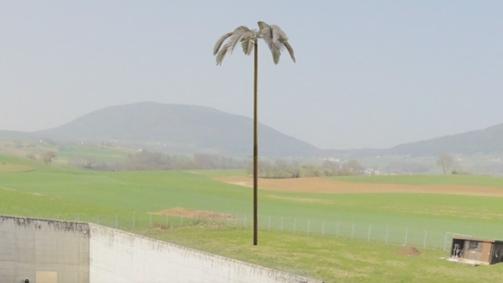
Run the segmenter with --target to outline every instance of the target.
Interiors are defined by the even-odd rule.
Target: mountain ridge
[[[252,120],[244,116],[224,112],[213,108],[202,106],[178,104],[166,104],[151,102],[140,102],[131,104],[111,106],[91,112],[58,127],[30,133],[34,136],[61,141],[118,141],[151,144],[171,152],[190,153],[204,152],[228,155],[250,155],[252,146]],[[264,124],[259,124],[259,137],[261,154],[268,156],[307,156],[319,153],[318,148],[308,143],[282,133]]]
[[[159,150],[177,153],[211,153],[229,155],[249,156],[252,148],[252,119],[241,115],[232,114],[210,107],[179,104],[165,104],[153,102],[140,102],[129,104],[112,106],[93,111],[60,126],[44,130],[31,132],[0,131],[0,138],[23,139],[49,139],[57,141],[91,142],[114,141],[132,143],[136,146],[149,145]],[[459,154],[496,153],[503,153],[503,124],[499,124],[482,129],[401,144],[385,149],[364,148],[360,149],[322,149],[263,124],[259,124],[259,147],[261,155],[275,157],[328,157],[332,156],[350,158],[385,155],[434,156],[445,153]]]
[[[503,124],[498,124],[478,130],[474,130],[456,134],[447,135],[430,139],[408,143],[401,144],[388,149],[388,151],[394,154],[429,155],[436,155],[444,153],[457,153],[466,154],[489,153],[499,153],[503,152]]]

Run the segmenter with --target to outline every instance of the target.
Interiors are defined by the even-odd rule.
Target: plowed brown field
[[[259,179],[259,188],[264,190],[288,192],[332,193],[347,194],[380,193],[417,193],[440,194],[463,195],[503,197],[503,188],[454,185],[418,185],[396,184],[357,183],[347,182],[318,177],[311,177],[309,178],[281,179]],[[252,187],[252,179],[249,177],[235,176],[217,177],[217,180],[227,183],[247,187]]]

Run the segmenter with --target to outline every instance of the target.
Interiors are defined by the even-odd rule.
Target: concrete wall
[[[204,282],[213,283],[222,283],[226,282],[233,283],[258,282],[262,283],[285,282],[318,282],[314,280],[238,261],[160,241],[97,225],[90,224],[91,235],[90,248],[90,275],[91,283],[138,283],[142,282],[159,283],[169,282],[198,283]]]
[[[27,278],[32,283],[150,283],[181,282],[185,283],[198,282],[239,283],[314,282],[318,281],[203,252],[94,224],[7,217],[0,216],[0,283],[20,283]]]
[[[89,283],[89,225],[81,223],[64,222],[0,216],[0,282],[11,283],[20,283],[27,279],[31,282],[44,283]]]

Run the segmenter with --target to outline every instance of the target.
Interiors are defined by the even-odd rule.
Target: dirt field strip
[[[16,189],[7,187],[0,186],[0,190],[9,191],[16,191]]]
[[[503,188],[454,185],[418,185],[396,184],[383,184],[361,183],[344,182],[327,178],[315,177],[307,178],[283,179],[259,179],[259,188],[265,190],[283,192],[325,193],[344,194],[386,193],[416,193],[441,194],[479,196],[484,196],[503,197]],[[252,187],[252,181],[250,177],[235,176],[237,177],[216,177],[217,180],[223,182],[244,187]]]
[[[187,218],[195,219],[218,220],[228,220],[233,218],[232,214],[220,213],[211,211],[195,210],[177,207],[177,208],[166,209],[161,211],[149,213],[153,215],[166,216],[173,216]]]
[[[9,173],[24,172],[28,172],[33,170],[33,168],[29,166],[12,164],[0,164],[0,173]]]

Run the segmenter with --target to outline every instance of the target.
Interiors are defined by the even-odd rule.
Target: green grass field
[[[55,152],[57,156],[53,163],[60,165],[68,165],[83,160],[108,163],[120,162],[126,160],[129,154],[134,153],[133,149],[118,146],[94,144],[74,144],[58,145],[47,143],[41,143],[37,141],[13,141],[0,139],[0,154],[3,154],[3,158],[7,158],[6,155],[17,156],[22,158],[28,156],[28,155],[37,156],[49,151]]]
[[[476,267],[453,264],[439,258],[445,255],[446,231],[480,236],[503,238],[503,209],[501,198],[445,195],[383,193],[379,194],[326,194],[262,191],[260,195],[261,245],[257,248],[250,245],[250,230],[251,190],[217,181],[213,177],[225,174],[244,174],[236,171],[150,172],[94,172],[62,167],[49,167],[13,157],[0,156],[0,208],[2,214],[92,221],[141,233],[224,255],[320,278],[328,282],[473,282],[480,279],[497,283],[503,272],[503,265]],[[499,186],[503,180],[498,178],[474,176],[395,176],[389,177],[364,177],[338,178],[354,182],[368,182],[428,184],[469,184],[475,186]],[[197,210],[215,211],[232,215],[234,220],[225,222],[154,215],[152,213],[175,207]],[[403,242],[415,246],[422,252],[420,256],[409,256],[399,253]],[[17,166],[29,166],[32,170],[6,170]]]
[[[63,162],[67,162],[74,159],[85,159],[103,162],[111,162],[124,161],[127,157],[131,150],[101,146],[91,145],[65,145],[59,149],[58,154],[58,159]]]

